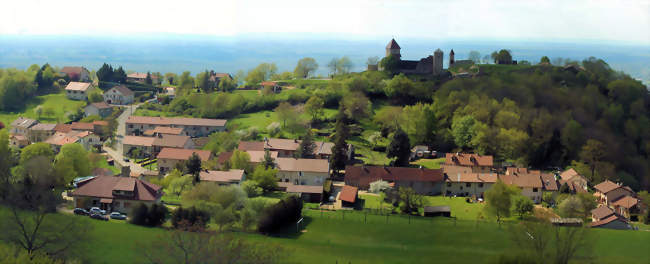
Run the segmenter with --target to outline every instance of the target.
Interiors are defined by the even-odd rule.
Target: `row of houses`
[[[10,133],[10,146],[17,148],[22,148],[32,143],[45,142],[49,144],[53,147],[54,151],[58,152],[63,145],[71,143],[79,143],[88,150],[97,149],[101,149],[103,138],[99,135],[104,135],[108,128],[108,122],[104,121],[95,121],[87,123],[83,122],[74,122],[70,124],[53,124],[41,123],[37,120],[21,117],[12,122]]]
[[[129,135],[140,136],[146,134],[154,134],[156,129],[169,129],[176,128],[181,130],[170,131],[169,133],[179,132],[176,134],[192,137],[205,137],[215,132],[225,131],[227,120],[219,119],[190,118],[178,117],[158,117],[136,116],[131,116],[126,120],[125,135]]]

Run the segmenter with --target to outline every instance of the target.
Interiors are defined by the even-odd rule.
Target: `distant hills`
[[[48,63],[59,66],[70,65],[83,65],[91,69],[98,69],[104,61],[123,66],[128,70],[143,72],[180,72],[188,70],[194,73],[208,69],[234,73],[241,69],[246,71],[262,62],[275,62],[281,71],[293,69],[298,59],[309,56],[315,58],[320,66],[318,74],[327,75],[326,63],[334,57],[348,56],[354,64],[354,71],[364,70],[366,58],[374,56],[383,57],[385,45],[389,39],[355,39],[339,37],[335,39],[317,35],[280,35],[221,37],[186,35],[138,35],[108,37],[60,36],[0,36],[0,67],[26,68],[30,65]],[[604,59],[616,70],[622,70],[650,86],[650,47],[602,43],[571,43],[479,40],[431,40],[398,38],[404,59],[418,59],[429,55],[438,47],[445,52],[445,64],[447,63],[449,51],[453,48],[457,59],[465,59],[470,51],[475,50],[485,55],[502,48],[511,50],[515,60],[527,60],[533,63],[538,62],[541,56],[548,56],[552,59],[560,57],[579,61],[591,56]]]

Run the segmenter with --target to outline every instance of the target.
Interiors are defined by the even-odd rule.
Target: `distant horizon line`
[[[123,38],[148,40],[155,39],[163,39],[182,36],[192,38],[199,40],[212,40],[216,41],[221,40],[261,40],[280,41],[284,40],[289,41],[304,40],[308,41],[319,40],[345,41],[349,42],[366,41],[370,42],[381,41],[390,41],[393,37],[398,41],[411,41],[422,42],[426,41],[443,42],[466,42],[491,43],[509,43],[516,42],[521,43],[568,44],[620,46],[636,46],[650,49],[650,40],[646,43],[642,42],[600,39],[568,39],[564,38],[552,39],[536,38],[538,39],[526,38],[519,38],[505,37],[501,38],[493,37],[462,37],[432,38],[417,36],[381,35],[363,35],[344,33],[281,33],[277,32],[259,33],[243,33],[228,35],[218,35],[187,33],[144,32],[140,33],[120,33],[112,35],[100,34],[12,34],[0,34],[0,41],[4,38],[21,38],[25,39],[36,38],[53,38],[57,37],[76,38],[113,39],[117,41],[124,40]]]

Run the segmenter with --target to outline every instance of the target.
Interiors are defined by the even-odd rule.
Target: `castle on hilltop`
[[[386,46],[386,57],[391,56],[397,57],[399,60],[398,72],[408,74],[425,74],[440,75],[444,72],[443,63],[444,54],[442,50],[436,49],[433,54],[419,60],[401,60],[401,48],[393,38]],[[455,62],[453,49],[450,54],[449,66],[454,66]]]

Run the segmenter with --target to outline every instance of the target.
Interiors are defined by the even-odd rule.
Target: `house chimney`
[[[121,168],[121,172],[120,177],[130,177],[130,173],[131,171],[129,166],[125,166]]]
[[[460,173],[457,173],[457,182],[460,182]]]

